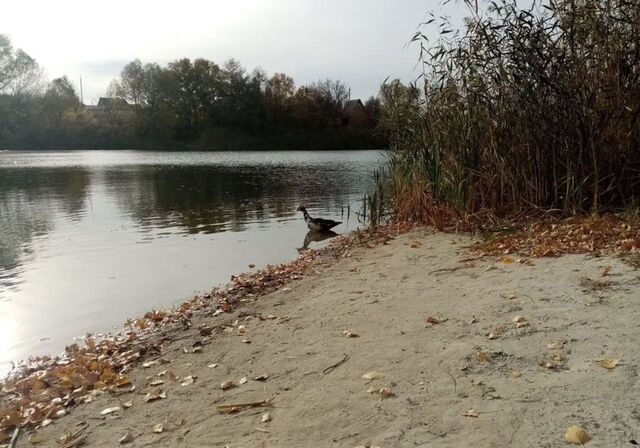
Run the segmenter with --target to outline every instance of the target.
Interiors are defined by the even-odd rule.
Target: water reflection
[[[123,211],[136,219],[141,226],[158,228],[181,227],[185,233],[215,233],[225,231],[245,231],[250,224],[271,219],[295,216],[295,208],[300,200],[310,200],[337,209],[348,203],[353,175],[346,170],[333,171],[331,181],[319,188],[316,176],[328,174],[320,167],[303,170],[296,166],[261,166],[239,165],[235,166],[218,166],[134,167],[124,170],[109,170],[104,174],[106,183]]]
[[[44,169],[37,170],[16,168],[9,170],[0,170],[0,300],[3,299],[2,288],[15,288],[20,282],[21,263],[34,257],[33,240],[46,235],[52,229],[54,220],[61,218],[73,221],[81,220],[86,204],[86,197],[90,182],[89,173],[80,167],[72,168]]]
[[[338,234],[333,231],[329,230],[330,231],[308,231],[304,239],[302,247],[296,249],[300,252],[304,251],[309,249],[310,244],[313,242],[320,242],[337,236]]]
[[[346,222],[338,228],[342,234],[359,224],[341,213],[350,205],[353,209],[372,184],[371,173],[382,161],[378,152],[304,153],[173,153],[80,151],[63,153],[41,152],[0,152],[0,374],[10,360],[57,351],[88,331],[103,331],[153,307],[167,306],[228,279],[231,274],[245,271],[250,263],[259,267],[292,259],[307,227],[295,210],[300,203],[308,204],[309,212]],[[306,234],[301,250],[334,235]]]

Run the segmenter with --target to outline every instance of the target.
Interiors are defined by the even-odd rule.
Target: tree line
[[[351,149],[384,147],[384,142],[375,130],[381,105],[376,97],[369,98],[362,107],[358,102],[352,116],[344,112],[350,97],[350,89],[341,81],[328,79],[297,87],[292,78],[280,72],[269,77],[261,68],[248,72],[237,60],[231,59],[221,64],[205,59],[180,59],[163,66],[156,63],[143,63],[137,59],[124,66],[119,77],[112,81],[98,107],[82,105],[72,81],[65,76],[47,83],[37,62],[23,51],[14,49],[8,37],[0,34],[0,149],[91,148],[265,149]]]

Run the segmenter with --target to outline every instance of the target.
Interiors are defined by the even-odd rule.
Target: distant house
[[[369,126],[370,122],[370,117],[365,107],[360,99],[354,99],[346,102],[343,109],[342,118],[342,126],[361,128]]]
[[[125,113],[132,111],[132,105],[128,103],[125,99],[121,98],[117,98],[101,97],[99,100],[97,105],[85,105],[85,110],[92,113],[99,115],[99,114],[120,113],[124,112]]]

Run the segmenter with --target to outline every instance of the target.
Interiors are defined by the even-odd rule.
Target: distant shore
[[[618,258],[568,255],[556,258],[480,257],[469,253],[470,237],[419,230],[396,236],[350,244],[338,241],[332,253],[305,256],[294,269],[282,267],[259,277],[238,277],[235,305],[226,312],[187,312],[188,322],[177,319],[156,335],[155,349],[144,354],[144,361],[126,372],[127,384],[106,393],[99,393],[33,435],[22,434],[16,446],[30,446],[29,437],[45,441],[79,432],[89,446],[117,446],[120,440],[133,446],[274,446],[285,447],[318,446],[503,446],[562,445],[564,430],[575,424],[585,429],[600,446],[620,446],[637,437],[633,409],[637,408],[635,370],[640,360],[633,342],[640,335],[636,325],[640,312],[633,298],[637,283],[637,272]],[[273,291],[257,299],[260,282],[269,282]]]

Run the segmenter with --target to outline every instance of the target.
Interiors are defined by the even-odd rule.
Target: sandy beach
[[[570,255],[555,258],[481,257],[468,251],[473,238],[417,229],[373,247],[354,247],[340,260],[316,259],[304,277],[229,313],[194,318],[191,324],[165,332],[161,352],[137,365],[129,375],[136,390],[103,393],[36,432],[22,431],[15,446],[60,447],[59,437],[78,432],[87,447],[182,447],[446,447],[565,446],[564,432],[575,424],[591,435],[590,447],[632,446],[640,438],[639,325],[638,272],[618,258]],[[204,337],[201,328],[220,328],[219,333]]]

